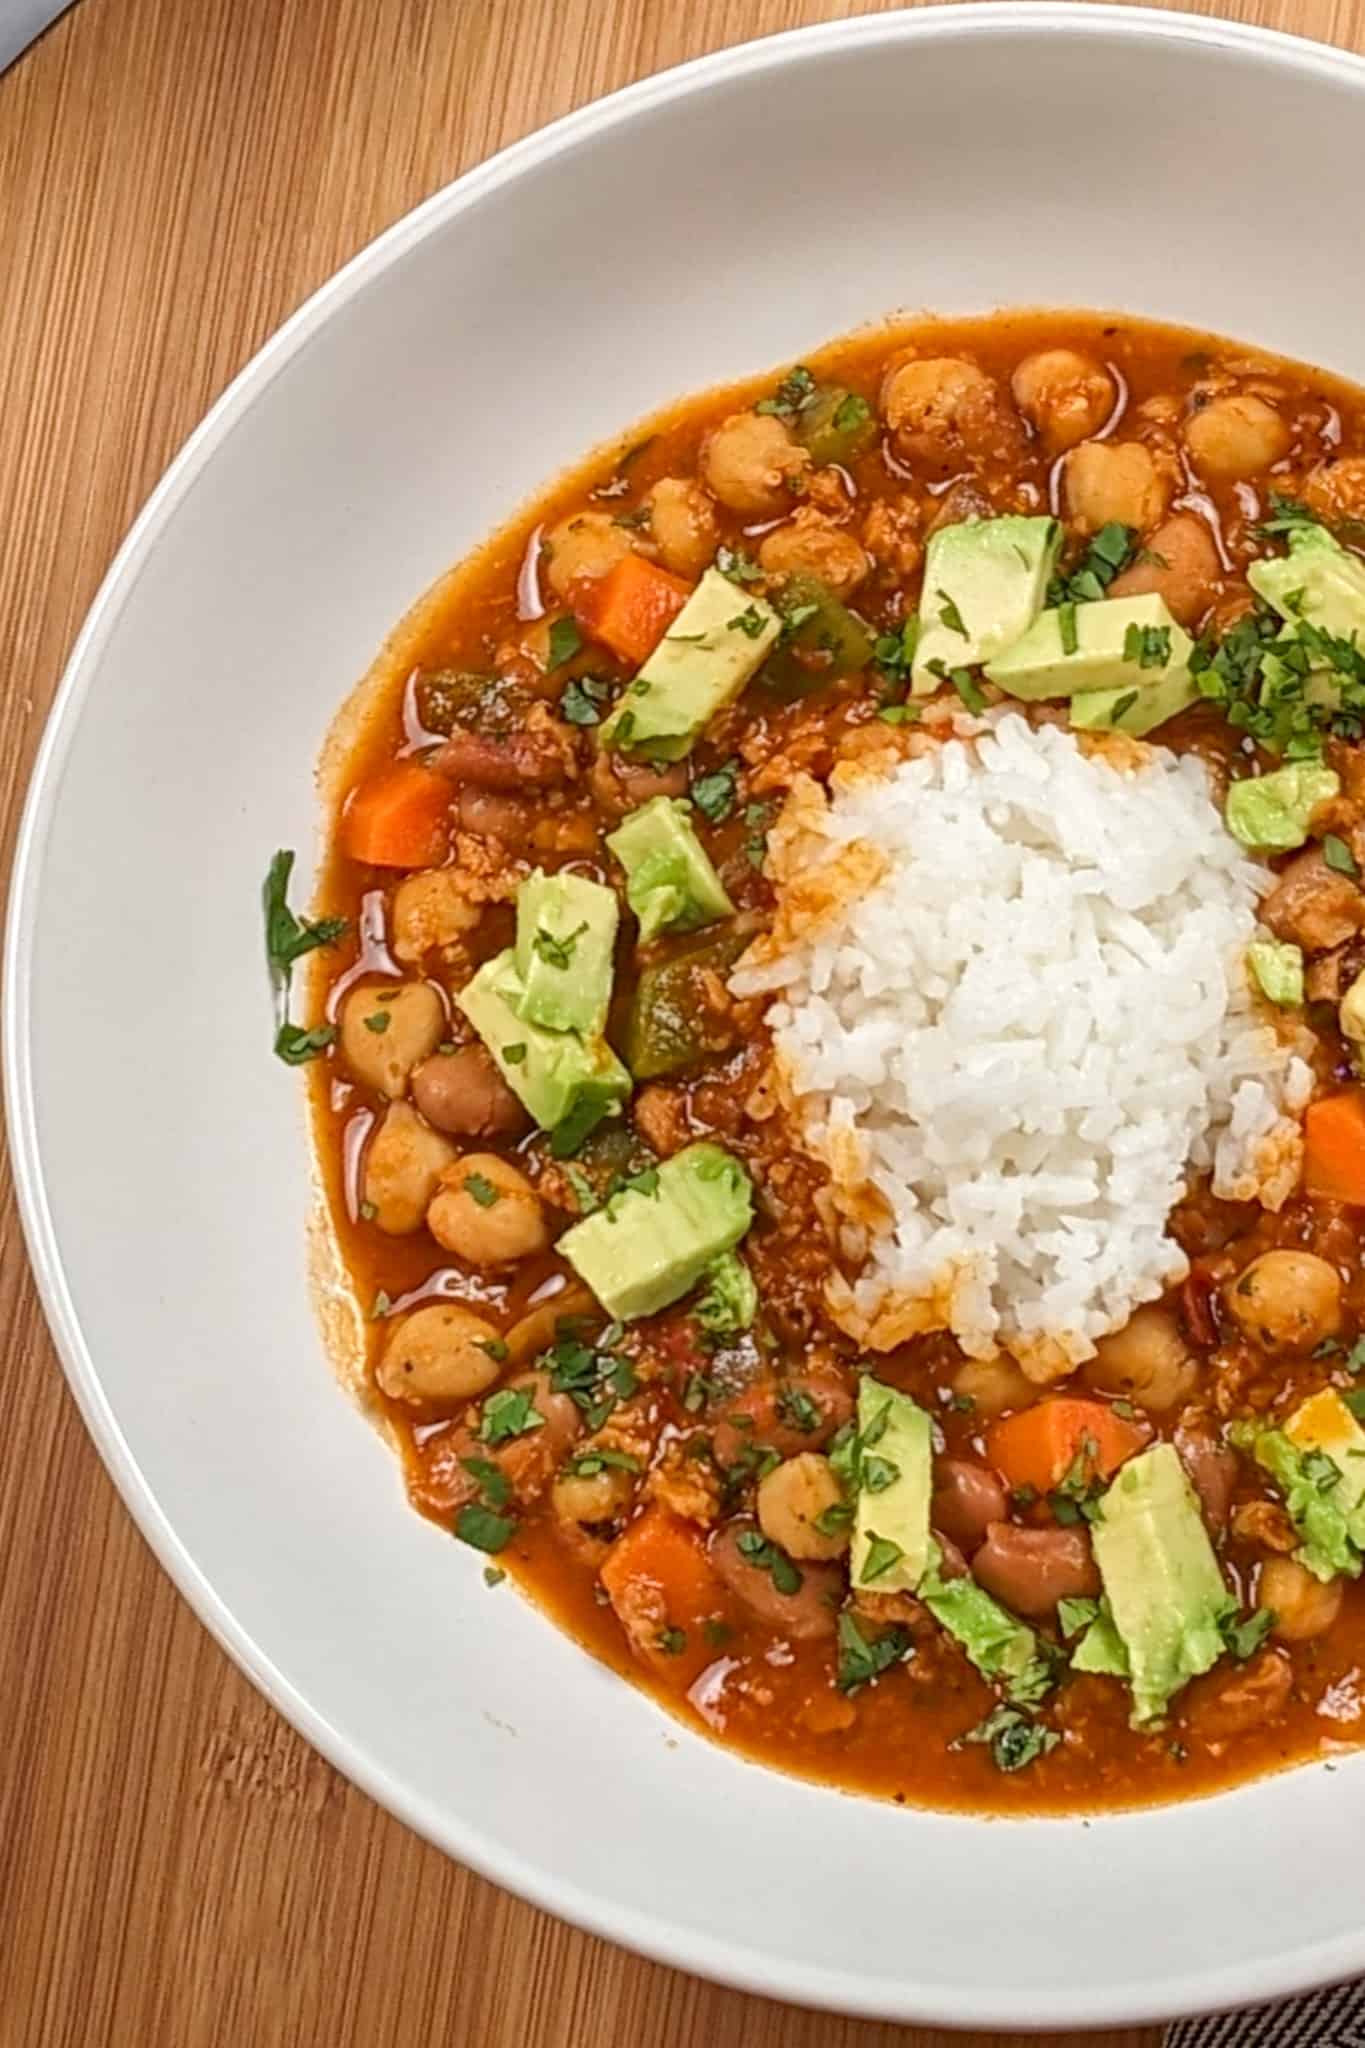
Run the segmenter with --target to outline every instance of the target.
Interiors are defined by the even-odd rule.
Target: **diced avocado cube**
[[[1106,691],[1087,691],[1070,698],[1068,717],[1072,729],[1093,731],[1116,730],[1141,738],[1200,700],[1198,682],[1187,669],[1172,668],[1158,681]]]
[[[614,1321],[629,1321],[653,1314],[689,1292],[723,1254],[734,1249],[751,1226],[753,1206],[752,1184],[741,1162],[719,1145],[703,1141],[685,1148],[611,1197],[605,1206],[568,1229],[556,1246]]]
[[[504,1079],[537,1124],[555,1135],[553,1149],[562,1154],[574,1148],[603,1117],[618,1113],[631,1094],[632,1079],[603,1038],[585,1041],[572,1032],[556,1032],[531,1022],[519,1013],[524,996],[511,948],[489,960],[457,995],[456,1002],[491,1053]]]
[[[614,949],[620,910],[612,889],[568,870],[550,875],[537,868],[519,885],[514,963],[523,992],[519,1011],[524,1020],[557,1031],[572,1031],[587,1039],[604,1031],[611,997]]]
[[[912,695],[929,695],[941,685],[935,663],[946,669],[988,662],[1018,640],[1039,614],[1060,549],[1063,529],[1055,519],[1012,515],[942,527],[930,538],[926,552],[918,637],[912,670]]]
[[[1187,680],[1192,643],[1158,593],[1125,598],[1108,598],[1045,610],[1020,637],[985,666],[988,679],[1013,696],[1030,701],[1113,691],[1156,690],[1176,679]]]
[[[1280,1429],[1258,1429],[1247,1425],[1234,1426],[1233,1440],[1250,1451],[1281,1489],[1289,1515],[1302,1541],[1295,1555],[1305,1568],[1323,1581],[1339,1576],[1359,1577],[1365,1552],[1365,1432],[1335,1390],[1325,1389],[1299,1406]]]
[[[865,621],[843,604],[825,584],[810,576],[789,576],[773,599],[786,629],[757,674],[756,684],[788,702],[865,669],[873,659],[877,639]]]
[[[627,873],[627,902],[639,921],[641,941],[648,942],[664,930],[691,931],[732,913],[734,908],[690,821],[691,805],[685,800],[658,796],[628,815],[606,841]]]
[[[1289,535],[1287,555],[1251,563],[1246,578],[1258,595],[1289,622],[1304,620],[1337,638],[1355,638],[1365,648],[1365,563],[1345,549],[1327,529],[1319,525],[1296,527]]]
[[[598,732],[601,747],[654,760],[671,761],[684,758],[708,722],[740,693],[779,636],[782,620],[765,600],[742,590],[715,568],[709,569]]]
[[[1139,1727],[1161,1717],[1171,1698],[1192,1678],[1210,1669],[1224,1649],[1222,1626],[1232,1604],[1193,1492],[1175,1448],[1164,1441],[1126,1461],[1103,1497],[1091,1527],[1092,1545],[1103,1583],[1107,1610],[1088,1630],[1072,1659],[1077,1669],[1112,1671],[1115,1662],[1114,1641],[1121,1643],[1133,1696],[1132,1725]]]
[[[1001,1683],[1011,1701],[1020,1706],[1037,1705],[1056,1679],[1055,1663],[1034,1631],[1006,1610],[968,1575],[945,1579],[937,1569],[938,1547],[934,1544],[934,1562],[919,1583],[918,1595],[938,1622],[960,1644],[973,1666],[988,1680]]]
[[[852,1587],[880,1592],[915,1591],[933,1553],[929,1518],[932,1487],[932,1429],[929,1415],[906,1395],[865,1374],[859,1388],[853,1476],[856,1487],[850,1566]]]
[[[1246,955],[1248,967],[1263,995],[1270,1002],[1285,1008],[1301,1005],[1304,1000],[1304,955],[1298,945],[1270,940],[1257,940],[1248,945]]]
[[[1289,851],[1306,843],[1313,812],[1339,794],[1340,784],[1336,772],[1314,761],[1292,763],[1271,773],[1234,782],[1229,789],[1225,806],[1225,821],[1230,832],[1248,849],[1267,852]]]

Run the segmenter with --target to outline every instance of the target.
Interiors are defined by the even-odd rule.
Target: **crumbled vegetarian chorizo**
[[[631,1114],[637,1130],[651,1148],[662,1158],[670,1157],[688,1143],[692,1135],[687,1110],[687,1099],[684,1091],[669,1084],[652,1083],[637,1091],[631,1106]]]
[[[1315,467],[1303,482],[1302,500],[1318,518],[1329,525],[1365,521],[1365,454],[1343,454],[1329,457]]]
[[[694,1455],[691,1448],[692,1440],[669,1442],[647,1477],[646,1488],[649,1495],[684,1520],[708,1527],[719,1518],[723,1483],[711,1459]]]
[[[1254,1729],[1274,1717],[1286,1703],[1293,1686],[1293,1666],[1281,1651],[1265,1650],[1239,1672],[1227,1674],[1217,1670],[1191,1687],[1183,1717],[1188,1725],[1204,1742],[1223,1742]]]
[[[1274,1552],[1287,1555],[1297,1546],[1298,1537],[1287,1512],[1279,1503],[1263,1499],[1241,1503],[1233,1510],[1231,1524],[1233,1532],[1241,1541],[1258,1544]]]
[[[1365,927],[1365,897],[1352,879],[1328,865],[1321,848],[1314,845],[1295,856],[1280,873],[1279,881],[1261,905],[1261,919],[1278,938],[1298,945],[1308,954],[1340,946]]]
[[[757,557],[766,574],[773,576],[805,575],[817,579],[838,596],[847,597],[865,580],[872,564],[854,536],[827,515],[805,505],[797,510],[791,520],[762,539]]]
[[[906,583],[918,570],[923,554],[921,535],[923,516],[918,506],[907,497],[896,501],[878,498],[865,514],[862,527],[863,543],[879,570],[885,573],[886,579]]]

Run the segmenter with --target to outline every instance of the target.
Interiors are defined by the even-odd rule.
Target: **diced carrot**
[[[1106,1403],[1081,1398],[1059,1397],[1044,1400],[992,1426],[986,1433],[987,1454],[1014,1491],[1029,1487],[1041,1495],[1055,1490],[1074,1469],[1084,1482],[1107,1477],[1148,1441],[1148,1430],[1115,1414]]]
[[[658,1505],[647,1508],[611,1546],[599,1574],[615,1613],[637,1656],[657,1675],[679,1689],[685,1689],[716,1656],[717,1623],[722,1623],[728,1606],[725,1591],[706,1554],[700,1533],[679,1517]]]
[[[449,810],[453,793],[450,782],[412,759],[392,762],[364,781],[351,794],[342,821],[342,846],[351,857],[367,864],[400,868],[423,868],[443,861],[449,846]]]
[[[691,585],[633,552],[622,558],[605,576],[582,585],[575,598],[575,613],[588,632],[625,662],[639,666],[650,655],[691,594]]]
[[[1312,1101],[1305,1114],[1304,1186],[1309,1194],[1352,1205],[1365,1206],[1365,1095],[1357,1088]]]

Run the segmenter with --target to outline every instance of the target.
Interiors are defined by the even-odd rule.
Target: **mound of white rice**
[[[948,1326],[974,1356],[1008,1346],[1039,1379],[1061,1374],[1188,1269],[1165,1225],[1193,1170],[1211,1171],[1216,1192],[1278,1206],[1297,1182],[1302,1144],[1294,1119],[1311,1090],[1310,1072],[1249,991],[1243,960],[1270,876],[1241,852],[1210,800],[1204,766],[1158,746],[1084,752],[1070,733],[1005,712],[882,773],[837,771],[831,800],[809,781],[794,792],[772,837],[769,867],[780,893],[775,932],[748,954],[731,982],[737,994],[774,993],[767,1017],[806,1144],[831,1166],[831,1218],[853,1280],[833,1282],[832,1308],[857,1339],[882,1350],[921,1330]]]

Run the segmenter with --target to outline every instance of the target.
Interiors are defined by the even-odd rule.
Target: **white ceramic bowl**
[[[272,1060],[257,889],[275,845],[316,846],[313,764],[334,709],[410,599],[557,468],[669,396],[773,363],[895,308],[984,309],[1005,302],[1106,304],[1209,326],[1365,378],[1352,206],[1365,164],[1365,63],[1306,44],[1174,15],[1013,3],[883,16],[767,40],[651,80],[534,136],[433,199],[355,260],[265,347],[185,448],[122,549],[73,654],[44,745],[22,834],[8,937],[6,1079],[24,1217],[43,1297],[78,1402],[119,1487],[160,1558],[215,1635],[300,1730],[376,1799],[465,1862],[549,1909],[672,1963],[792,2000],[911,2020],[1052,2028],[1129,2020],[1267,1995],[1365,1968],[1365,1754],[1182,1808],[1090,1821],[987,1823],[861,1802],[756,1769],[690,1735],[589,1659],[404,1503],[391,1454],[339,1394],[320,1346],[305,1277],[309,1161],[299,1084]],[[618,240],[632,251],[629,281],[596,253]]]

